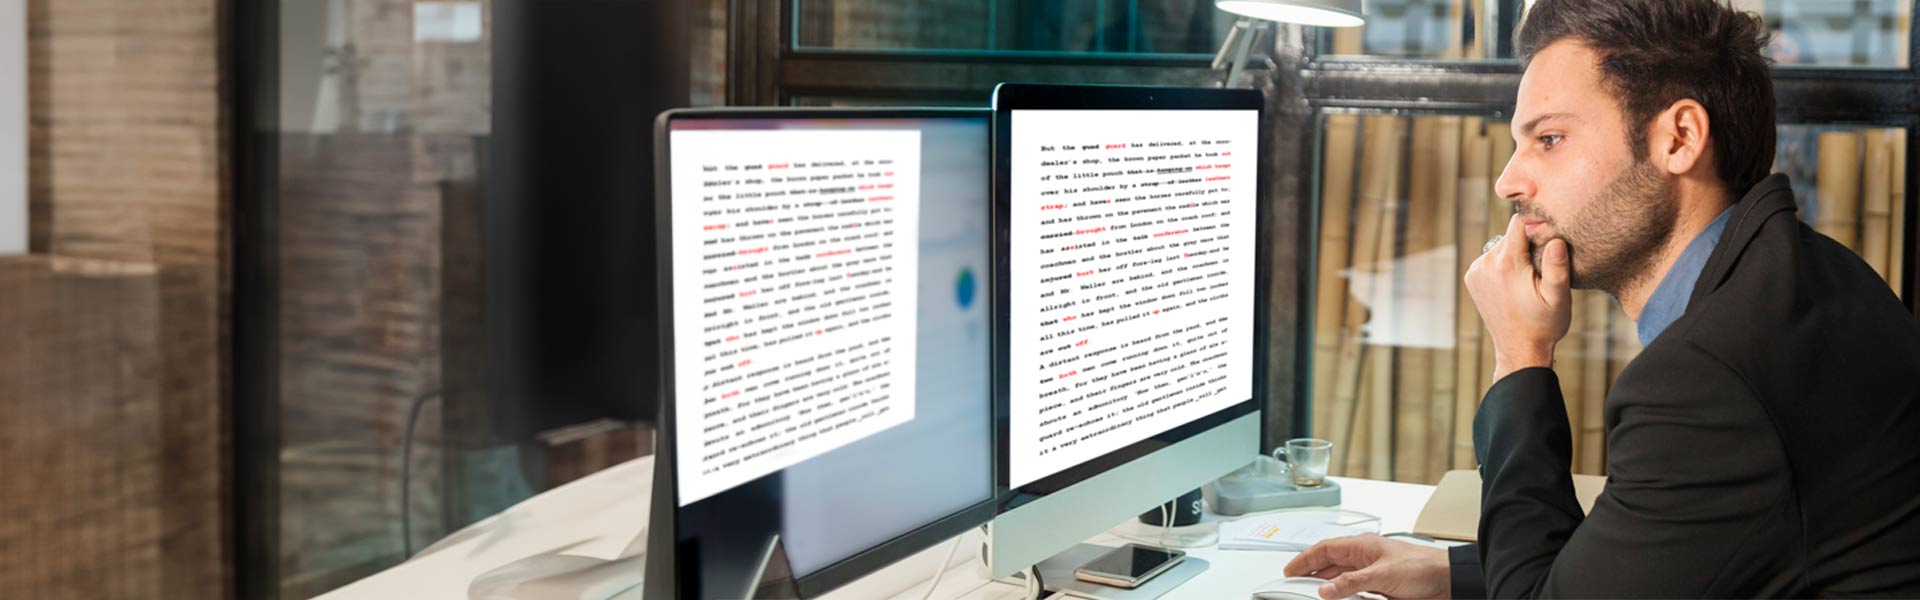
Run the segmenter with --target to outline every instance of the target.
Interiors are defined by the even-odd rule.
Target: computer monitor
[[[781,551],[772,568],[790,574],[795,594],[812,597],[988,521],[994,510],[991,366],[989,110],[883,110],[739,109],[669,111],[656,124],[659,148],[658,245],[661,297],[663,397],[645,595],[650,598],[740,597],[777,532]]]
[[[1007,577],[1249,462],[1259,451],[1259,402],[1265,297],[1259,266],[1264,260],[1259,123],[1263,99],[1255,90],[1239,90],[1002,84],[994,91],[995,199],[997,270],[996,394],[1001,512],[990,526],[990,569],[994,578]]]

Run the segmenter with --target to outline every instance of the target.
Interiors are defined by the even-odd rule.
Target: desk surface
[[[645,532],[651,491],[653,457],[644,457],[602,471],[538,495],[438,541],[407,562],[319,597],[326,600],[390,599],[425,600],[468,598],[469,582],[491,570],[535,555],[558,554],[611,560],[640,553],[645,545],[633,543]],[[1211,547],[1188,549],[1189,555],[1210,561],[1212,567],[1163,597],[1169,600],[1243,598],[1259,585],[1280,578],[1280,569],[1294,553],[1263,551],[1227,551]],[[1409,531],[1433,486],[1334,477],[1343,487],[1343,508],[1369,513],[1382,518],[1382,532]],[[952,542],[945,542],[835,591],[829,598],[917,598]],[[1017,599],[1023,591],[1019,586],[987,580],[977,558],[980,533],[967,532],[934,598]],[[1088,540],[1093,544],[1116,546],[1126,541],[1109,533]]]

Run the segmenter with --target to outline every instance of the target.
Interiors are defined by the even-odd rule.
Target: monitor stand
[[[1114,548],[1082,543],[1036,565],[1046,592],[1063,592],[1073,597],[1101,600],[1151,600],[1161,596],[1210,567],[1207,561],[1188,555],[1182,562],[1150,579],[1137,588],[1128,589],[1079,580],[1073,575],[1077,569]]]
[[[473,600],[504,600],[533,597],[572,598],[605,598],[611,600],[639,600],[643,598],[647,532],[643,529],[616,560],[606,560],[583,556],[558,554],[558,550],[521,559],[482,574],[469,584],[468,593]],[[760,599],[790,599],[798,596],[779,534],[773,534],[758,554],[753,572],[741,583],[743,591],[725,597]]]

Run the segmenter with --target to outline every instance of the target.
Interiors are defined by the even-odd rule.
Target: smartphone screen
[[[1082,567],[1086,571],[1124,575],[1130,578],[1138,578],[1154,570],[1176,556],[1171,552],[1161,549],[1132,544],[1128,544],[1105,554]]]

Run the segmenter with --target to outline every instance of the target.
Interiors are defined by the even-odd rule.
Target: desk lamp
[[[1219,10],[1242,16],[1229,32],[1212,65],[1213,69],[1230,68],[1222,87],[1229,85],[1243,69],[1250,51],[1263,28],[1255,29],[1255,21],[1267,21],[1326,27],[1356,27],[1364,24],[1363,0],[1216,0],[1215,5]]]

